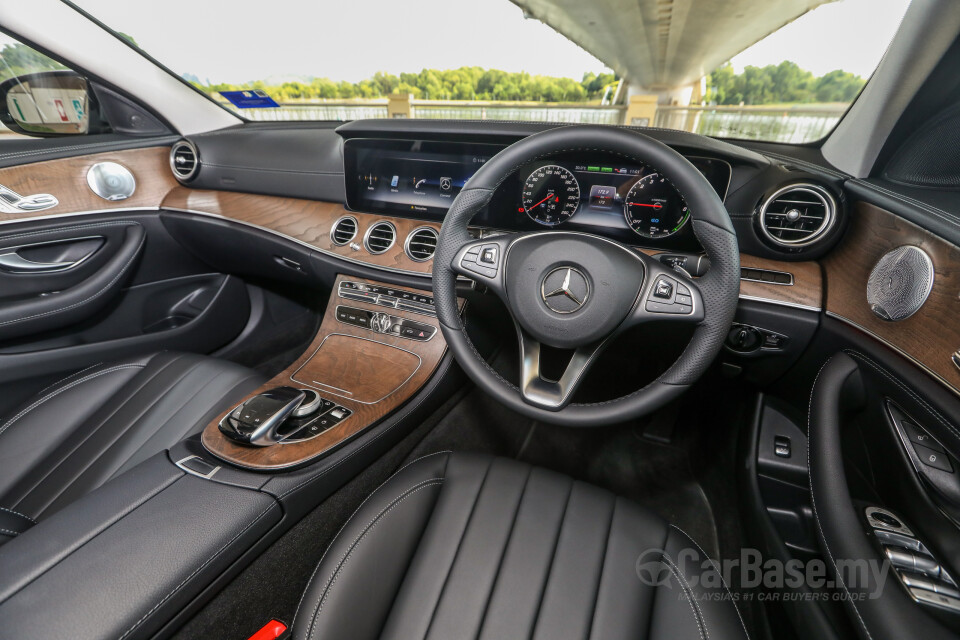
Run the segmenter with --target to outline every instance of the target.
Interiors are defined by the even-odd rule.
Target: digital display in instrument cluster
[[[670,182],[652,168],[640,165],[558,158],[554,160],[529,164],[518,171],[516,179],[519,183],[518,213],[526,215],[527,223],[522,228],[541,226],[597,231],[606,230],[618,235],[628,230],[639,236],[649,239],[667,238],[682,231],[691,217],[686,203]],[[706,176],[722,198],[729,179],[729,166],[722,162],[703,158],[691,158],[691,162]]]

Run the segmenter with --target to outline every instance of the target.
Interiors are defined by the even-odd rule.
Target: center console
[[[431,295],[355,277],[338,276],[319,331],[308,349],[292,365],[209,424],[202,434],[203,447],[217,458],[239,467],[258,471],[290,469],[314,460],[358,435],[412,397],[434,373],[447,348],[439,329]]]

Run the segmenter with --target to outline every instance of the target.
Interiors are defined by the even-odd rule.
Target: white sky
[[[132,35],[141,47],[177,73],[193,73],[203,81],[240,83],[253,80],[316,76],[355,82],[381,71],[397,74],[428,68],[448,69],[463,66],[477,66],[580,79],[584,71],[604,72],[604,64],[542,23],[523,19],[521,9],[506,0],[162,0],[78,0],[77,4],[118,31]],[[843,0],[814,10],[732,59],[738,72],[747,64],[761,66],[789,59],[818,75],[839,67],[866,77],[871,74],[897,27],[909,0]]]

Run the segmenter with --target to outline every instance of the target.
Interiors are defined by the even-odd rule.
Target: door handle
[[[26,259],[15,252],[0,254],[0,268],[7,271],[18,273],[38,273],[59,271],[71,268],[82,262],[82,260],[76,261],[54,262],[39,262]]]

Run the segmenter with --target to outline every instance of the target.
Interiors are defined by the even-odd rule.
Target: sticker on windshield
[[[277,102],[272,99],[265,91],[259,90],[250,90],[248,91],[219,91],[220,95],[225,98],[236,107],[241,109],[254,108],[276,108],[280,106]]]

